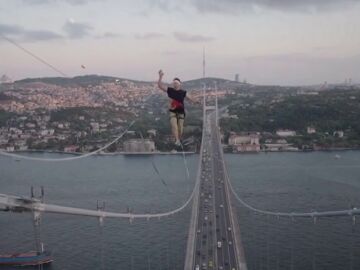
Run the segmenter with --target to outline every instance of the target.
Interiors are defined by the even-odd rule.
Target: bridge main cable
[[[291,218],[300,217],[312,218],[321,217],[330,217],[349,216],[353,216],[360,215],[360,209],[356,208],[349,209],[343,210],[318,211],[308,212],[282,212],[270,211],[256,208],[249,204],[244,201],[236,192],[233,187],[229,176],[228,171],[224,158],[222,158],[223,165],[225,174],[225,176],[228,180],[229,186],[232,193],[238,202],[246,208],[259,214],[281,217],[287,217]],[[220,151],[221,155],[223,153]],[[220,138],[220,136],[217,137]]]
[[[17,196],[13,196],[5,194],[0,194],[0,210],[4,211],[21,212],[43,212],[60,214],[64,214],[84,216],[103,218],[124,218],[132,220],[135,219],[145,219],[158,218],[170,216],[175,214],[185,209],[192,200],[197,190],[199,185],[199,181],[197,179],[193,190],[189,197],[185,203],[179,207],[173,210],[161,213],[147,214],[121,213],[104,211],[102,210],[92,210],[81,208],[69,207],[51,204],[43,203],[37,199],[31,198],[26,198]]]

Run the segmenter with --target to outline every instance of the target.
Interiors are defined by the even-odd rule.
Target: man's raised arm
[[[164,75],[164,72],[161,70],[159,70],[159,74],[158,85],[159,89],[160,89],[165,92],[167,92],[167,87],[163,84],[162,79]]]
[[[184,97],[194,105],[202,105],[202,103],[198,101],[196,101],[193,97],[186,95],[186,97]]]

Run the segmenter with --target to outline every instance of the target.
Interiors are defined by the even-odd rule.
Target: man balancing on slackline
[[[170,100],[169,113],[170,111],[170,122],[173,135],[175,139],[175,146],[181,146],[181,138],[183,131],[183,126],[185,117],[185,113],[184,100],[185,98],[191,102],[195,104],[200,104],[200,102],[197,102],[190,97],[186,95],[187,93],[185,90],[181,89],[181,82],[179,78],[174,78],[172,85],[167,87],[163,84],[162,80],[164,73],[161,69],[159,72],[158,86],[162,91],[166,92]]]

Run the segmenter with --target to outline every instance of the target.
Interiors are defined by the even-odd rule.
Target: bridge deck
[[[231,270],[235,269],[246,270],[246,265],[239,231],[237,221],[231,206],[229,188],[226,180],[221,146],[219,144],[215,115],[207,111],[200,160],[201,165],[199,177],[201,177],[197,204],[193,203],[193,214],[192,219],[196,218],[196,221],[192,221],[191,226],[196,225],[196,232],[191,243],[188,243],[187,258],[191,258],[192,264],[190,264],[190,260],[186,260],[185,269],[218,269]]]

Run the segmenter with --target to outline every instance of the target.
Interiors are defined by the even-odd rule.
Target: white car
[[[195,270],[200,270],[200,266],[198,265],[196,265]]]

